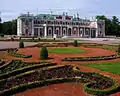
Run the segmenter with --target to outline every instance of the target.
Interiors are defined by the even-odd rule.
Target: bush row
[[[42,39],[38,38],[38,39],[33,38],[31,39],[22,39],[22,41],[27,42],[63,42],[63,40],[59,40],[49,39]]]
[[[101,90],[101,89],[99,90],[103,91],[108,89],[107,93],[102,94],[102,96],[105,94],[106,94],[110,93],[108,91],[110,91],[115,90],[113,87],[114,85],[115,87],[116,82],[112,82],[114,81],[110,78],[104,76],[97,73],[87,73],[78,71],[79,69],[74,67],[70,65],[63,65],[65,66],[53,67],[50,68],[37,71],[34,70],[30,72],[18,75],[19,76],[14,76],[12,79],[12,77],[5,80],[1,82],[0,83],[1,87],[0,88],[0,94],[4,95],[11,94],[18,92],[24,91],[25,90],[29,88],[31,88],[47,85],[56,83],[69,82],[78,82],[78,83],[82,82],[86,83],[87,81],[87,83],[91,82],[90,84],[94,83],[93,82],[97,84],[101,84],[97,82],[101,82],[103,84],[107,84],[107,86]],[[107,81],[110,82],[110,86],[107,82]],[[110,88],[113,88],[113,89],[112,90],[108,90]],[[77,69],[78,69],[77,71],[73,71]]]
[[[6,63],[0,66],[0,74],[1,72],[4,68],[5,68],[9,66],[10,63],[11,65],[12,61],[11,59],[10,61],[9,61]]]
[[[10,51],[12,52],[8,52],[8,55],[21,58],[31,58],[32,56],[33,55],[29,55],[21,54],[16,52]]]
[[[11,77],[11,76],[15,76],[22,73],[32,70],[44,68],[44,67],[55,66],[57,64],[55,63],[42,63],[40,64],[30,65],[26,67],[21,68],[16,70],[11,71],[0,75],[0,82],[2,79],[6,79],[7,77],[7,79]]]
[[[4,60],[0,60],[0,66],[1,66],[6,63],[5,62]]]
[[[12,38],[10,39],[4,39],[0,40],[1,41],[21,41],[22,40],[24,42],[61,42],[65,41],[61,39],[61,40],[48,39],[44,39],[38,38],[37,39],[33,37],[34,38],[29,37],[32,39],[21,39],[23,38],[17,39]],[[27,38],[28,38],[28,37],[27,36]]]
[[[48,80],[40,81],[31,82],[27,84],[23,84],[16,86],[12,87],[11,89],[5,90],[0,92],[0,95],[5,96],[12,95],[26,90],[39,87],[43,86],[47,86],[51,84],[55,84],[67,82],[72,82],[76,80],[77,79],[71,78],[56,78],[58,79],[53,79],[49,80],[48,78]]]
[[[18,69],[23,68],[29,66],[36,65],[40,64],[39,65],[46,63],[50,63],[48,62],[25,62],[21,60],[13,60],[9,61],[6,65],[5,63],[3,66],[0,66],[0,74],[3,74],[11,72]]]
[[[120,87],[120,86],[114,79],[113,81],[114,83],[112,87],[108,88],[103,90],[90,88],[90,86],[93,86],[95,84],[93,83],[86,83],[84,86],[84,88],[85,92],[88,92],[86,93],[91,94],[99,96],[107,96],[111,94],[116,93]],[[111,77],[111,79],[112,79],[112,78]]]
[[[0,95],[4,95],[5,96],[15,94],[26,90],[39,87],[43,86],[47,86],[53,84],[63,83],[68,82],[77,82],[75,81],[79,82],[77,81],[81,82],[83,80],[81,78],[77,77],[70,77],[68,78],[63,78],[49,79],[41,81],[30,82],[26,84],[22,84],[17,86],[12,87],[11,89],[5,90],[0,92]],[[85,84],[84,87],[85,92],[87,92],[87,93],[99,96],[105,96],[113,93],[117,91],[119,87],[119,85],[115,82],[114,81],[114,85],[110,88],[103,90],[96,90],[88,88],[87,85],[91,83],[89,83]]]
[[[120,58],[120,55],[114,54],[115,55],[105,56],[101,56],[87,57],[66,57],[63,59],[61,60],[64,61],[92,61],[105,60],[109,60],[113,59]]]

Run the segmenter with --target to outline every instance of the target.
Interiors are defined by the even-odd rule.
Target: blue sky
[[[50,13],[51,9],[53,12],[53,14],[63,14],[61,13],[66,12],[70,15],[73,15],[77,13],[79,13],[80,17],[83,18],[88,18],[95,17],[97,15],[101,15],[103,14],[109,17],[113,16],[114,15],[119,17],[120,19],[120,8],[119,3],[120,5],[120,0],[1,0],[0,7],[1,16],[3,21],[6,21],[11,20],[16,18],[21,14],[19,13],[24,13],[29,11],[30,13],[37,14],[37,10],[38,8],[38,13]]]

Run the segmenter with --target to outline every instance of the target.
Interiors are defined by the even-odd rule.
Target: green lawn
[[[103,71],[110,72],[115,74],[119,74],[120,76],[120,62],[108,62],[106,63],[93,64],[85,64],[82,66],[86,66],[95,68],[99,69]]]
[[[87,52],[85,50],[78,48],[51,48],[53,49],[48,49],[48,52],[51,53],[78,53]]]
[[[105,45],[107,46],[101,46],[105,49],[112,50],[117,50],[119,48],[116,46],[109,46]]]

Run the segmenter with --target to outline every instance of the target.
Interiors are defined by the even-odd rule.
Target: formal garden
[[[119,96],[120,86],[120,70],[119,72],[120,66],[119,64],[120,60],[120,46],[114,45],[100,44],[92,43],[88,43],[78,42],[76,39],[74,42],[66,43],[65,42],[61,43],[55,42],[57,43],[39,43],[33,46],[27,47],[24,46],[24,42],[22,39],[19,44],[19,48],[8,49],[4,50],[4,52],[3,59],[0,59],[0,96],[12,96],[10,95],[17,96],[32,96],[32,93],[34,93],[35,88],[39,88],[40,89],[44,87],[48,90],[49,87],[52,88],[59,86],[58,84],[69,84],[73,84],[71,88],[71,89],[78,84],[82,84],[79,86],[81,89],[79,94],[75,93],[73,94],[77,94],[74,96],[105,96],[112,95]],[[61,94],[67,91],[69,93],[66,93],[72,96],[67,89],[60,89],[62,90],[60,94]],[[39,89],[35,89],[36,95],[33,96],[41,96],[37,94],[37,93],[41,93],[44,91],[37,91]],[[55,89],[53,94],[58,94],[56,93],[55,93],[57,89]],[[49,96],[53,93],[50,90]],[[78,91],[77,88],[74,90]],[[48,96],[44,94],[43,96]]]

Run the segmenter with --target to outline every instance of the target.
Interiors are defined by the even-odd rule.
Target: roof
[[[49,19],[54,20],[54,15],[48,14],[39,14],[35,16],[42,19]]]

